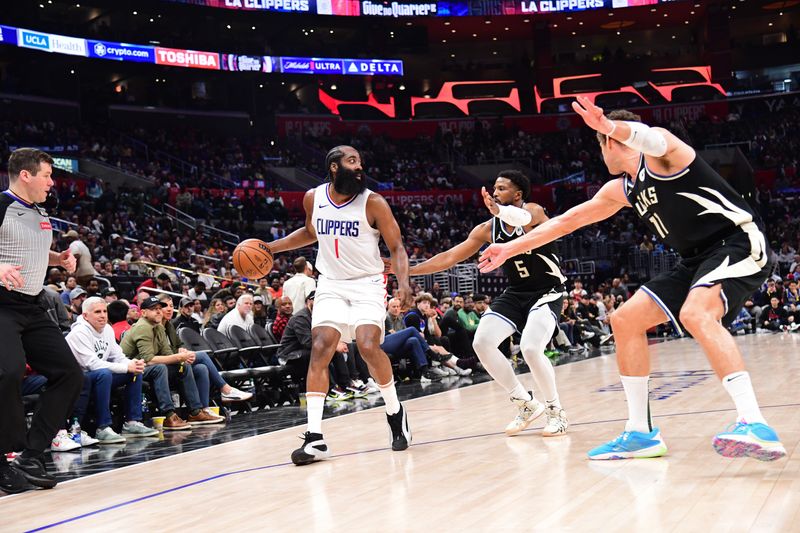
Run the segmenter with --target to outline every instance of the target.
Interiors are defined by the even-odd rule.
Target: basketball
[[[265,277],[271,272],[273,264],[273,254],[268,244],[262,240],[256,239],[247,239],[238,244],[234,250],[232,258],[234,267],[239,274],[250,279],[259,279]]]

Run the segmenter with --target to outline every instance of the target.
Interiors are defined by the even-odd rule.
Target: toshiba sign
[[[220,58],[218,53],[156,47],[155,50],[155,59],[157,64],[174,66],[220,70]]]

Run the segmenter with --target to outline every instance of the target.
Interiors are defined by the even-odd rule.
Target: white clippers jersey
[[[348,280],[383,274],[384,266],[380,256],[379,246],[380,232],[369,224],[366,214],[367,199],[372,192],[367,189],[342,205],[334,204],[328,193],[328,182],[316,188],[314,194],[314,205],[312,213],[312,223],[316,231],[319,248],[315,267],[327,278],[334,280]]]

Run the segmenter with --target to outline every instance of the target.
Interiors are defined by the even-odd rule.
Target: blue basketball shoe
[[[588,457],[593,460],[608,460],[638,458],[651,458],[663,456],[667,453],[667,448],[662,438],[658,428],[654,428],[650,433],[646,433],[633,431],[625,431],[617,438],[607,443],[593,449],[588,452]]]
[[[735,458],[748,456],[763,461],[773,461],[786,456],[786,451],[777,434],[771,427],[761,423],[755,423],[749,424],[744,421],[738,421],[714,437],[713,446],[717,453],[725,457]]]

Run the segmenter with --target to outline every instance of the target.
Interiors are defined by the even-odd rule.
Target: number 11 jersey
[[[709,249],[720,245],[723,240],[743,233],[748,235],[752,244],[754,257],[766,253],[761,232],[762,223],[760,218],[739,193],[704,160],[697,154],[691,164],[680,172],[668,176],[656,174],[648,168],[644,156],[640,156],[639,166],[635,175],[622,177],[625,195],[638,216],[661,241],[674,249],[683,257],[694,257]]]

